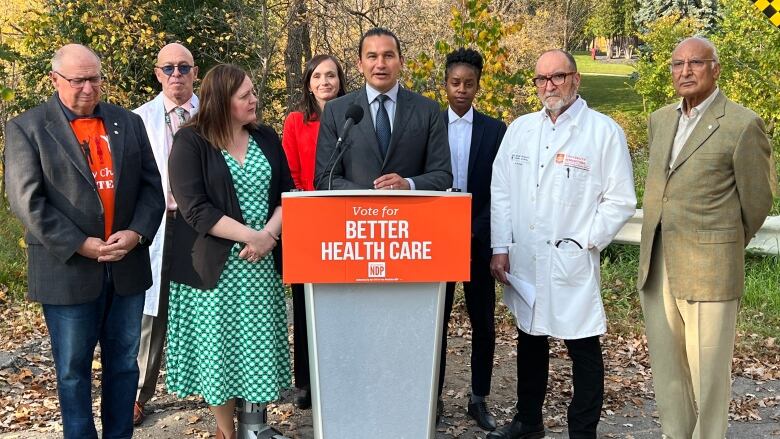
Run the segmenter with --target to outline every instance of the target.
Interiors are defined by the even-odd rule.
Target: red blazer
[[[314,190],[315,155],[320,123],[319,120],[304,123],[303,113],[295,111],[289,114],[284,123],[282,139],[282,144],[286,155],[293,180],[297,188],[309,191]]]

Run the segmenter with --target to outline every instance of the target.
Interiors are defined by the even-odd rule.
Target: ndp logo
[[[368,278],[384,278],[386,275],[386,271],[385,262],[368,262]]]

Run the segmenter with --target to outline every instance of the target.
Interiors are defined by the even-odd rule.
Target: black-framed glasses
[[[567,76],[572,75],[578,73],[575,71],[571,72],[563,73],[557,73],[549,76],[545,75],[536,76],[532,79],[537,88],[541,88],[546,86],[548,81],[551,81],[554,86],[559,86],[564,84]]]
[[[179,65],[173,65],[155,66],[158,68],[167,76],[171,76],[174,72],[177,68],[181,75],[188,75],[194,66],[186,64],[181,64]]]
[[[84,87],[87,81],[94,87],[101,86],[105,79],[102,75],[86,78],[69,78],[56,71],[52,71],[64,79],[69,83],[72,88],[80,89]]]
[[[690,69],[698,71],[702,70],[707,63],[717,61],[714,59],[691,59],[686,61],[684,60],[672,60],[670,63],[670,67],[671,71],[676,72],[681,72],[684,68],[685,64],[688,64]]]

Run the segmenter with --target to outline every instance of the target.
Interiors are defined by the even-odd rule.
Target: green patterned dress
[[[256,263],[250,263],[238,257],[242,245],[234,244],[216,287],[210,290],[201,290],[185,285],[171,282],[169,308],[167,369],[167,389],[181,397],[199,393],[209,405],[222,405],[230,398],[241,398],[254,403],[262,403],[277,400],[281,389],[290,387],[291,381],[285,300],[281,279],[275,268],[271,253]],[[247,225],[258,230],[264,228],[267,215],[271,168],[262,151],[251,137],[243,167],[224,150],[223,154],[233,180],[242,213]]]

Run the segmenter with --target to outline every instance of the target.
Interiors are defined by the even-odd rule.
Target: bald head
[[[677,45],[673,51],[673,58],[675,53],[689,46],[700,50],[707,54],[707,57],[713,59],[717,63],[719,62],[718,58],[717,49],[713,43],[707,38],[699,36],[693,36],[695,37],[690,37],[683,40]]]
[[[53,56],[51,62],[53,71],[61,71],[64,62],[93,63],[97,65],[99,70],[101,66],[101,61],[98,55],[88,47],[80,44],[67,44],[56,51]]]
[[[553,49],[545,51],[541,54],[537,62],[537,66],[542,62],[558,62],[564,59],[569,66],[569,71],[577,71],[576,61],[573,56],[569,52],[559,49]]]
[[[164,62],[172,57],[178,59],[182,59],[186,61],[191,65],[194,65],[194,59],[190,51],[184,46],[178,43],[171,43],[166,45],[159,51],[157,58],[158,66],[163,65],[163,61]]]
[[[77,115],[88,115],[92,114],[101,97],[102,76],[100,59],[91,49],[79,44],[68,44],[56,51],[52,58],[52,71],[49,76],[62,104]]]
[[[162,87],[163,94],[177,105],[183,105],[192,98],[194,81],[197,77],[198,69],[195,65],[193,57],[190,51],[185,47],[178,43],[170,43],[163,47],[159,52],[155,69],[155,74]]]

